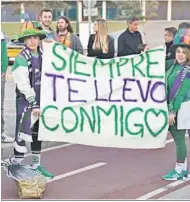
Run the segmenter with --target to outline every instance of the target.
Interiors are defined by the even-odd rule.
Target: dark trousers
[[[31,144],[31,148],[32,152],[40,152],[41,150],[41,141],[38,141],[38,137],[39,125],[39,120],[33,125],[32,130],[32,138],[33,142]],[[15,137],[16,137],[19,131],[19,127],[21,116],[21,115],[17,115],[16,118],[16,122]],[[24,156],[24,153],[21,153],[17,151],[14,148],[14,155],[17,156]],[[19,99],[20,98],[16,98],[16,105],[17,107],[18,105]],[[17,112],[16,110],[17,114],[18,114],[18,107],[17,108]]]

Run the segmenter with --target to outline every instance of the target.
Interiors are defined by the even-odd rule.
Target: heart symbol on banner
[[[148,110],[147,110],[145,114],[145,123],[148,130],[153,137],[156,137],[167,127],[168,123],[168,115],[166,111],[162,110],[156,110],[153,108]],[[155,131],[151,126],[155,124],[152,123],[156,123],[155,122],[159,124],[160,124],[159,130]]]

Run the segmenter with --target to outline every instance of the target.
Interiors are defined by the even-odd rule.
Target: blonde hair
[[[176,53],[178,49],[181,48],[182,48],[186,57],[186,62],[189,63],[190,63],[190,48],[186,47],[179,46],[176,50]]]
[[[103,54],[104,53],[108,53],[108,28],[107,21],[103,19],[99,18],[101,19],[96,19],[97,25],[97,31],[95,35],[94,45],[95,49],[102,49]]]

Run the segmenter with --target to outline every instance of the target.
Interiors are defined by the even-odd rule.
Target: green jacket
[[[8,66],[8,58],[7,51],[6,42],[4,37],[2,33],[1,34],[1,73],[6,73]]]
[[[190,100],[190,71],[189,69],[187,75],[185,78],[182,83],[180,88],[177,93],[171,101],[168,101],[168,108],[169,112],[176,113],[180,108],[182,103]],[[177,76],[183,67],[182,65],[176,64],[171,66],[171,63],[168,63],[168,67],[165,68],[169,70],[166,73],[166,81],[167,93],[167,97],[168,99],[171,90],[173,86],[175,80]],[[169,66],[170,64],[170,68]]]
[[[174,62],[174,60],[172,59],[170,60],[166,60],[165,65],[165,71],[168,71],[172,66]]]

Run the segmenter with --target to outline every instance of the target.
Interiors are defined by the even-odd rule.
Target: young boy
[[[164,40],[165,38],[166,52],[166,60],[174,59],[175,58],[174,53],[170,53],[169,49],[172,44],[173,46],[173,43],[174,37],[177,31],[177,29],[173,27],[168,27],[170,28],[166,28],[165,31]]]

